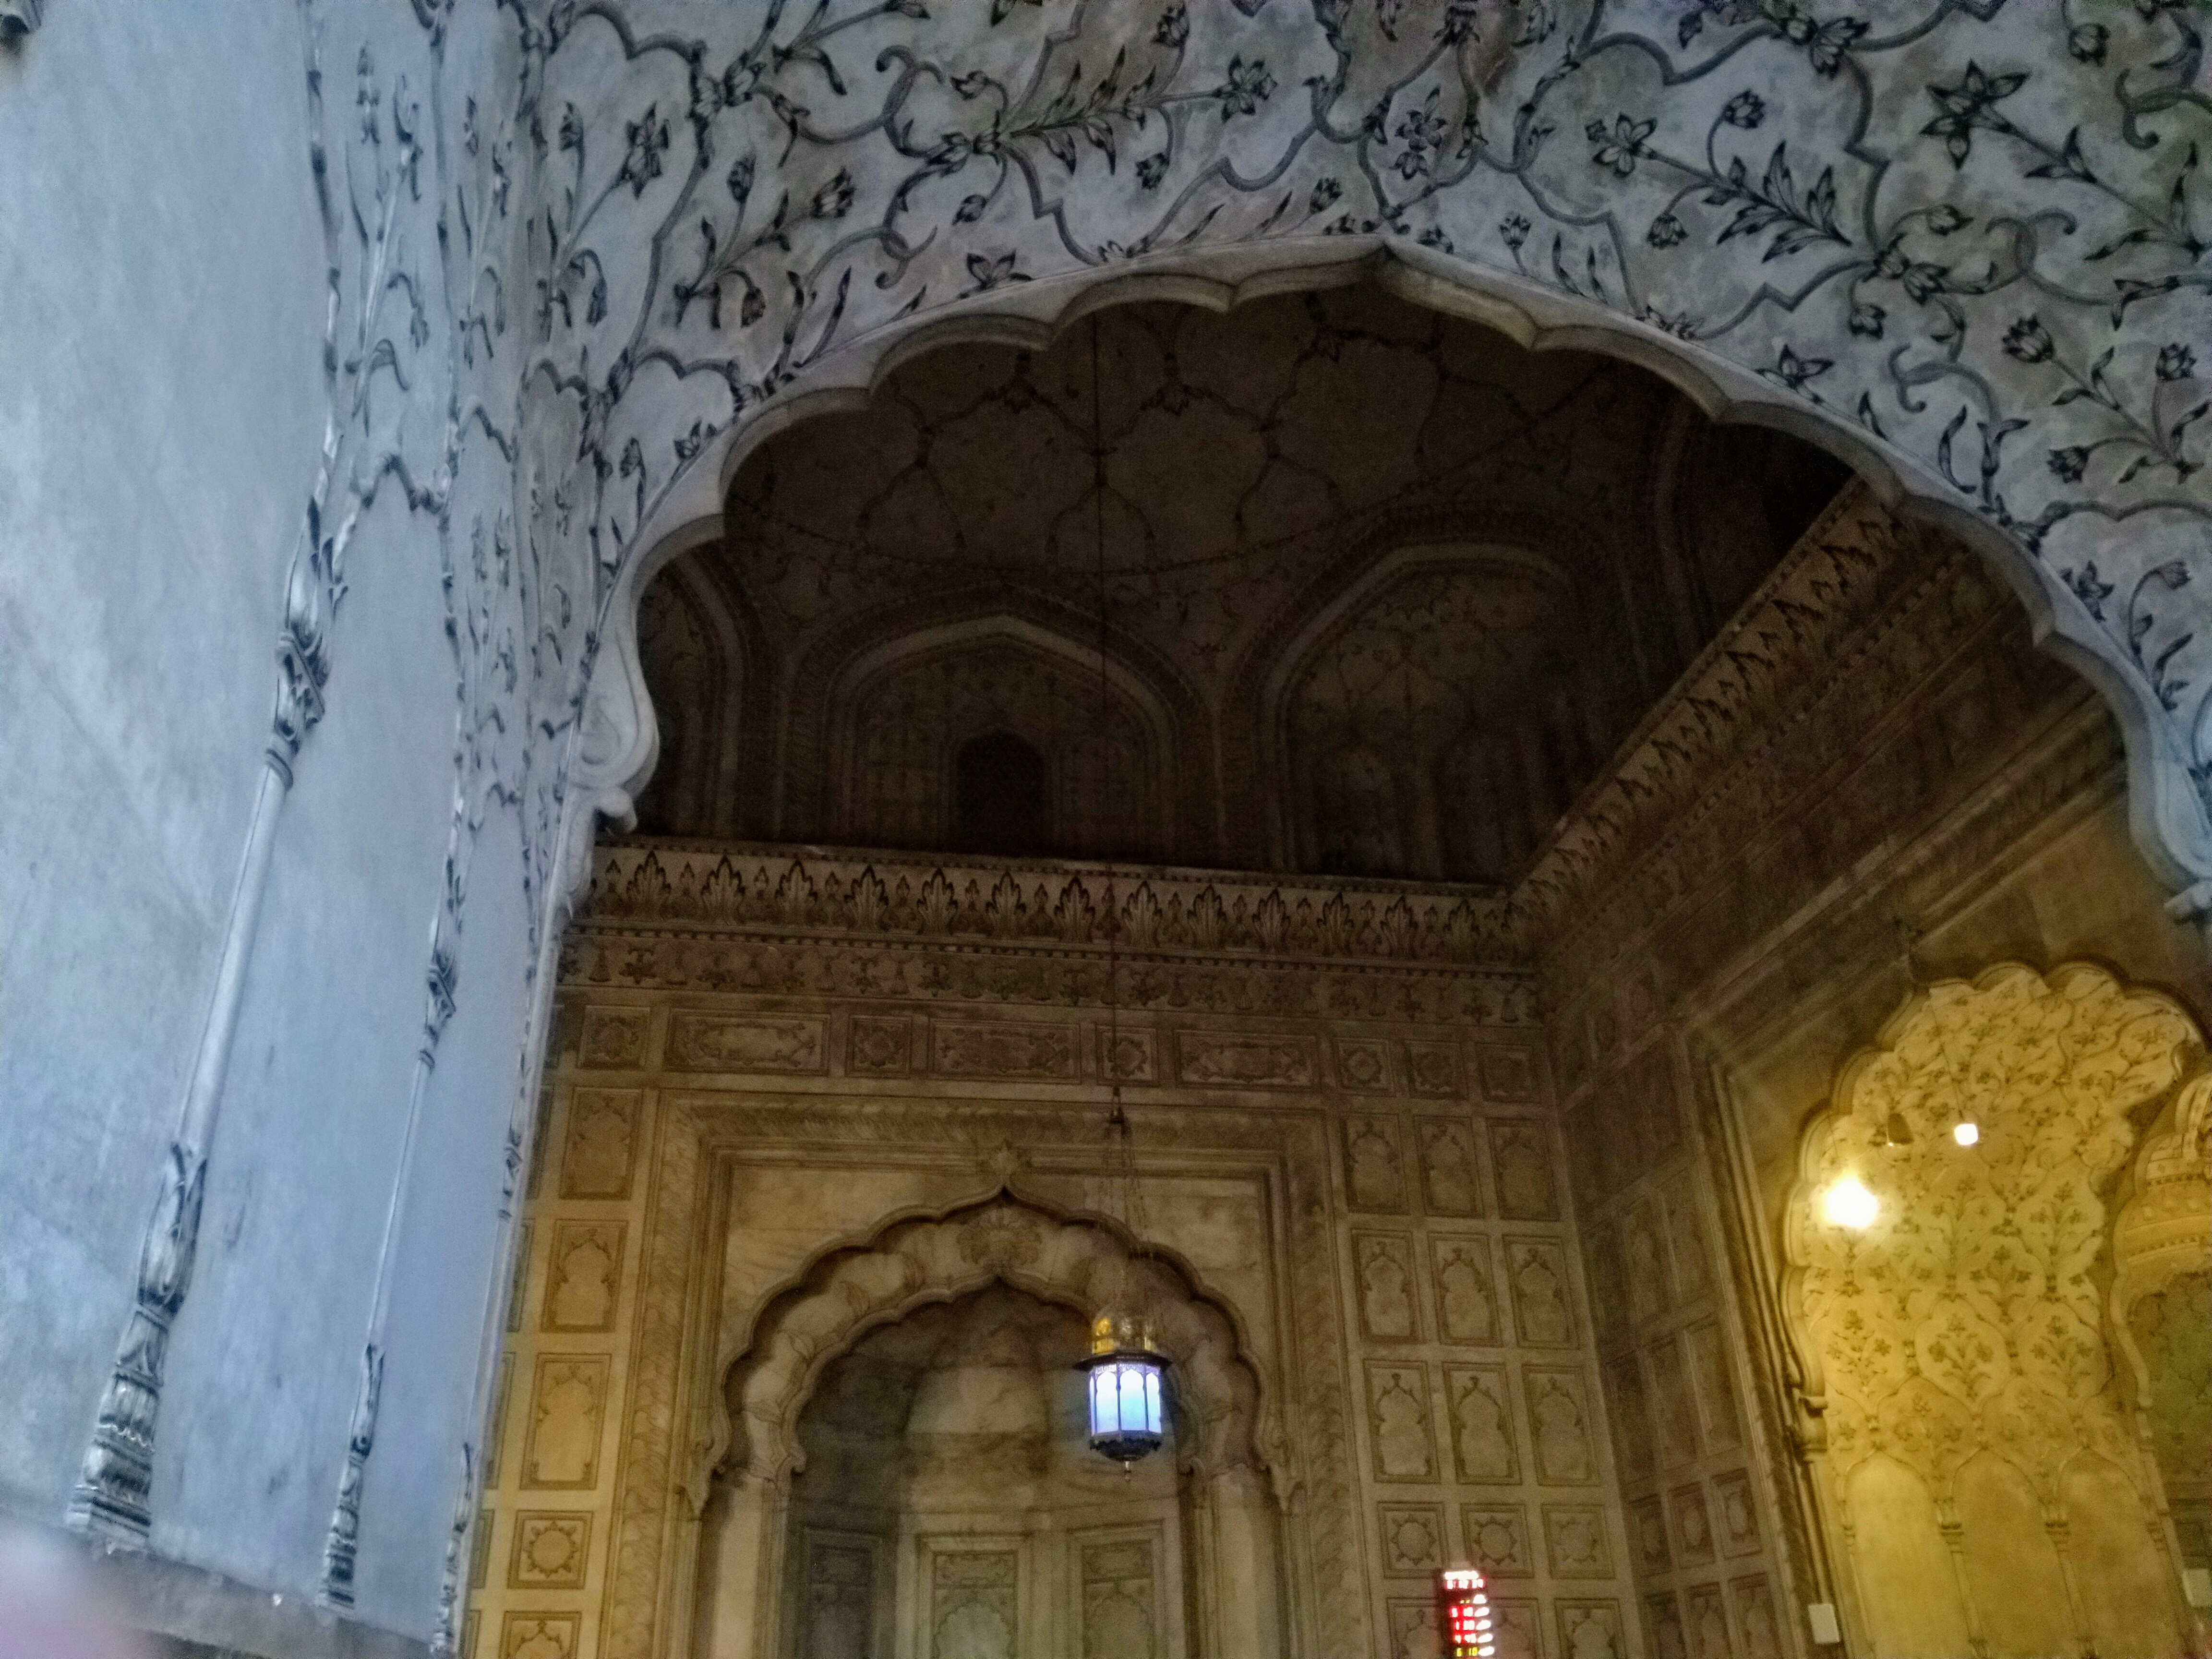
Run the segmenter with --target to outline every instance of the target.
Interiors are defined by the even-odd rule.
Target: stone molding
[[[1048,862],[1000,863],[741,844],[697,844],[626,840],[595,853],[592,892],[563,950],[561,982],[794,994],[829,990],[852,996],[1105,1006],[1109,998],[1128,1010],[1194,1008],[1282,1017],[1382,1017],[1443,1024],[1529,1027],[1536,1022],[1534,982],[1502,931],[1503,901],[1487,890],[1361,881],[1333,885],[1200,871],[1121,870]],[[1120,915],[1121,943],[1105,939],[1109,907]]]

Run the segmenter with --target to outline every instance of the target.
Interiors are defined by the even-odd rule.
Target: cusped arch
[[[1091,312],[1124,303],[1164,301],[1223,311],[1255,298],[1372,280],[1403,299],[1490,327],[1527,349],[1586,350],[1641,366],[1675,386],[1711,421],[1767,425],[1826,450],[1865,479],[1883,504],[1942,529],[1972,546],[2027,610],[2038,643],[2089,679],[2120,722],[2129,763],[2130,824],[2139,849],[2172,890],[2178,918],[2212,913],[2212,805],[2197,780],[2212,733],[2199,730],[2209,704],[2191,717],[2141,657],[2141,639],[2123,639],[2077,573],[2085,567],[2125,572],[2146,564],[2144,554],[2123,549],[2127,514],[2088,512],[2075,522],[2089,526],[2081,558],[2062,570],[2003,520],[1943,477],[1951,450],[1907,447],[1766,374],[1573,291],[1564,291],[1518,270],[1371,236],[1229,243],[1150,256],[1130,265],[1048,274],[915,309],[812,359],[774,401],[729,423],[666,494],[632,543],[649,551],[623,570],[609,611],[615,659],[634,663],[638,568],[651,565],[663,540],[714,522],[744,460],[778,432],[818,416],[862,410],[899,366],[942,345],[970,341],[1040,350]],[[650,718],[607,720],[629,740],[580,775],[592,811],[617,811],[652,766]],[[638,685],[634,672],[611,690],[615,699]]]
[[[723,1375],[720,1401],[727,1422],[720,1466],[751,1479],[781,1482],[805,1467],[799,1418],[827,1366],[868,1333],[928,1304],[955,1301],[999,1282],[1090,1316],[1115,1286],[1129,1280],[1142,1285],[1159,1346],[1172,1366],[1171,1392],[1184,1467],[1207,1474],[1233,1467],[1268,1468],[1276,1436],[1264,1418],[1258,1368],[1245,1352],[1228,1311],[1203,1294],[1181,1265],[1152,1249],[1133,1249],[1123,1234],[1100,1221],[1072,1219],[1005,1194],[967,1209],[894,1222],[863,1247],[834,1252],[817,1261],[799,1282],[769,1301]]]

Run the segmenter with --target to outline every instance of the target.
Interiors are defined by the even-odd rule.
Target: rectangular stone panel
[[[1492,1170],[1498,1189],[1499,1214],[1508,1219],[1556,1221],[1559,1215],[1549,1126],[1537,1120],[1488,1120]]]
[[[496,1512],[488,1507],[479,1510],[471,1537],[471,1559],[469,1585],[472,1590],[483,1589],[487,1584]]]
[[[541,1320],[543,1329],[556,1332],[599,1333],[613,1330],[619,1302],[626,1228],[621,1220],[560,1219],[555,1224],[547,1258]]]
[[[1481,1234],[1431,1234],[1429,1238],[1431,1275],[1441,1340],[1446,1343],[1491,1346],[1501,1341],[1500,1317],[1488,1238]]]
[[[1401,1213],[1407,1208],[1400,1121],[1394,1117],[1362,1115],[1346,1118],[1341,1126],[1345,1159],[1346,1188],[1351,1207],[1356,1211],[1385,1213]]]
[[[1386,1605],[1390,1659],[1431,1659],[1443,1651],[1437,1627],[1437,1610],[1434,1596],[1417,1598],[1393,1598]]]
[[[1711,1481],[1715,1527],[1724,1554],[1739,1557],[1758,1553],[1761,1547],[1759,1526],[1749,1477],[1746,1472],[1738,1470],[1719,1475]]]
[[[734,1015],[680,1009],[671,1016],[666,1066],[673,1071],[784,1074],[817,1074],[827,1070],[826,1023],[819,1018],[799,1016]]]
[[[1100,1025],[1097,1028],[1099,1074],[1109,1081],[1133,1084],[1152,1084],[1160,1081],[1157,1038],[1154,1031]]]
[[[1724,1334],[1717,1322],[1709,1320],[1691,1328],[1686,1334],[1707,1444],[1717,1449],[1732,1449],[1741,1443],[1741,1429],[1733,1374]]]
[[[1447,1546],[1443,1506],[1437,1504],[1387,1504],[1378,1506],[1377,1516],[1382,1571],[1389,1575],[1431,1574],[1446,1565]]]
[[[852,1074],[866,1076],[902,1076],[909,1073],[913,1064],[912,1044],[913,1022],[907,1017],[855,1015],[849,1020],[847,1067]]]
[[[1075,1534],[1081,1615],[1081,1651],[1085,1654],[1152,1656],[1162,1653],[1165,1632],[1157,1577],[1160,1536],[1157,1528],[1140,1529],[1122,1528]]]
[[[806,1591],[802,1612],[807,1655],[868,1654],[873,1650],[876,1620],[875,1601],[881,1541],[870,1536],[811,1528],[805,1536],[804,1574]]]
[[[1684,1567],[1709,1566],[1717,1558],[1717,1547],[1705,1491],[1700,1485],[1691,1483],[1674,1489],[1668,1496],[1674,1559]]]
[[[584,1583],[592,1518],[589,1512],[522,1511],[515,1516],[507,1582],[513,1589],[580,1589]]]
[[[579,1065],[586,1067],[635,1070],[646,1064],[649,1036],[649,1011],[641,1008],[590,1007],[585,1012],[579,1048]]]
[[[1408,1342],[1419,1338],[1419,1324],[1416,1302],[1413,1239],[1402,1234],[1355,1232],[1352,1237],[1354,1297],[1359,1327],[1368,1340],[1381,1342]]]
[[[1413,1041],[1406,1045],[1407,1077],[1410,1093],[1425,1097],[1463,1099],[1467,1094],[1461,1048],[1456,1042]]]
[[[1348,1091],[1366,1093],[1387,1092],[1390,1088],[1389,1042],[1381,1039],[1338,1037],[1334,1040],[1336,1079],[1339,1086]]]
[[[1670,1336],[1648,1349],[1651,1376],[1651,1396],[1660,1462],[1666,1468],[1680,1467],[1693,1462],[1700,1455],[1695,1410],[1679,1340]]]
[[[1644,1601],[1648,1650],[1655,1656],[1664,1656],[1666,1659],[1686,1659],[1686,1641],[1677,1598],[1670,1594],[1648,1595]]]
[[[1540,1097],[1540,1083],[1534,1051],[1522,1045],[1485,1045],[1478,1050],[1481,1093],[1486,1101],[1501,1103],[1534,1103]]]
[[[1422,1365],[1370,1360],[1365,1364],[1365,1390],[1371,1466],[1375,1480],[1386,1482],[1430,1481],[1438,1478],[1427,1374]]]
[[[1504,1241],[1505,1267],[1517,1339],[1522,1346],[1571,1347],[1578,1341],[1564,1249],[1556,1241],[1510,1237]]]
[[[962,1550],[948,1547],[951,1540],[939,1540],[932,1553],[928,1600],[928,1630],[923,1634],[929,1659],[971,1659],[975,1653],[1019,1650],[1018,1555],[1014,1550]]]
[[[641,1091],[578,1087],[570,1097],[562,1164],[561,1197],[567,1199],[626,1199],[630,1193],[635,1170],[638,1124],[642,1102]]]
[[[534,1369],[520,1484],[526,1489],[589,1489],[597,1484],[611,1362],[604,1356],[540,1355]]]
[[[1574,1659],[1628,1659],[1619,1602],[1613,1599],[1560,1600],[1554,1604],[1562,1653]]]
[[[1578,1369],[1525,1366],[1522,1374],[1539,1484],[1577,1486],[1594,1484],[1599,1480],[1601,1466],[1585,1378]]]
[[[1313,1039],[1310,1036],[1230,1035],[1185,1030],[1176,1033],[1178,1076],[1183,1083],[1239,1087],[1279,1087],[1309,1089],[1317,1086],[1319,1075]]]
[[[1546,1504],[1542,1508],[1547,1564],[1553,1577],[1563,1578],[1601,1579],[1613,1576],[1603,1509],[1598,1505]]]
[[[1522,1462],[1507,1372],[1502,1364],[1447,1365],[1444,1369],[1446,1400],[1457,1480],[1463,1484],[1518,1485],[1522,1478]]]
[[[1607,1365],[1605,1374],[1623,1479],[1632,1483],[1650,1479],[1656,1467],[1647,1389],[1635,1355],[1624,1355]]]
[[[1492,1597],[1491,1601],[1493,1634],[1493,1659],[1547,1659],[1539,1603],[1532,1599]],[[1579,1659],[1579,1656],[1570,1656],[1568,1659]]]
[[[1688,1172],[1684,1170],[1667,1183],[1662,1196],[1674,1282],[1684,1302],[1693,1303],[1711,1296],[1713,1287],[1711,1258],[1705,1242],[1705,1230]]]
[[[1703,1584],[1692,1587],[1686,1594],[1685,1621],[1692,1659],[1735,1659],[1722,1589],[1718,1584]]]
[[[1527,1505],[1521,1504],[1468,1504],[1462,1509],[1462,1537],[1468,1562],[1488,1578],[1533,1577],[1536,1573],[1536,1561],[1528,1520]]]
[[[1786,1649],[1783,1622],[1770,1583],[1764,1575],[1754,1575],[1730,1580],[1727,1592],[1733,1609],[1744,1659],[1782,1659]]]
[[[1017,1081],[1069,1081],[1079,1076],[1078,1027],[1039,1023],[939,1022],[932,1022],[932,1071],[941,1075]]]
[[[1664,1243],[1652,1201],[1648,1197],[1637,1199],[1621,1215],[1620,1231],[1631,1318],[1640,1326],[1663,1316],[1670,1306]]]
[[[1419,1151],[1424,1206],[1431,1215],[1471,1218],[1484,1213],[1480,1154],[1471,1119],[1456,1117],[1422,1116],[1415,1121]]]
[[[1638,1577],[1647,1578],[1665,1576],[1673,1571],[1662,1498],[1655,1495],[1638,1500],[1629,1508],[1629,1531]]]

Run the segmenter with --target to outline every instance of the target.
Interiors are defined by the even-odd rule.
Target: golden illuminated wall
[[[749,1379],[784,1364],[781,1301],[816,1281],[826,1310],[851,1270],[905,1297],[936,1294],[930,1262],[1003,1267],[1007,1282],[1050,1298],[1081,1294],[1044,1270],[1097,1203],[1103,1075],[1121,1077],[1135,1125],[1149,1231],[1197,1295],[1231,1321],[1257,1386],[1257,1469],[1223,1468],[1183,1517],[1192,1652],[1246,1659],[1254,1640],[1202,1588],[1253,1577],[1236,1564],[1239,1505],[1273,1516],[1249,1559],[1282,1586],[1275,1652],[1427,1659],[1434,1652],[1433,1571],[1472,1558],[1494,1575],[1505,1659],[1630,1659],[1638,1652],[1630,1561],[1559,1137],[1529,983],[1503,934],[1497,900],[1464,890],[1142,872],[1121,878],[1120,1013],[1106,1015],[1096,872],[817,855],[668,844],[603,850],[592,906],[563,957],[562,1006],[467,1618],[473,1659],[609,1659],[775,1650],[746,1620],[763,1571],[734,1585],[718,1573],[764,1559],[730,1516],[776,1515],[778,1461],[757,1453]]]
[[[2106,1195],[2136,1146],[2134,1114],[2172,1087],[2196,1030],[2169,999],[2124,988],[2098,967],[2073,963],[2048,975],[2007,963],[1972,981],[1941,981],[1908,1002],[1870,1050],[1844,1067],[1831,1109],[1809,1128],[1788,1221],[1788,1298],[1827,1434],[1824,1491],[1839,1523],[1846,1594],[1872,1652],[1887,1656],[1972,1651],[2021,1659],[2066,1651],[2146,1654],[2177,1651],[2186,1627],[2154,1461],[2145,1452],[2118,1367],[2106,1305],[2112,1270]],[[1863,1228],[1825,1213],[1826,1194],[1846,1180],[1871,1190],[1879,1208]],[[1955,1138],[1961,1121],[1977,1126],[1973,1146]]]

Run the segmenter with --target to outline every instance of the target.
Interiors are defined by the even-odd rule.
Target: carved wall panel
[[[979,896],[977,933],[903,924],[913,972],[875,979],[860,966],[898,933],[858,928],[866,865],[740,859],[661,851],[662,897],[643,897],[644,859],[618,850],[627,912],[585,923],[567,956],[571,1025],[634,1027],[629,1067],[563,1054],[547,1144],[582,1177],[548,1183],[531,1213],[537,1237],[522,1383],[554,1343],[605,1345],[608,1425],[593,1481],[572,1506],[591,1515],[580,1589],[532,1588],[538,1602],[581,1613],[588,1659],[678,1639],[664,1621],[675,1576],[709,1571],[699,1543],[721,1503],[713,1463],[754,1443],[750,1407],[718,1419],[708,1326],[768,1357],[809,1352],[767,1302],[839,1251],[866,1243],[884,1216],[931,1213],[1001,1182],[1075,1213],[1096,1212],[1097,1099],[1109,1036],[1079,943],[993,930]],[[1538,1067],[1508,1027],[1409,1020],[1395,991],[1377,996],[1363,965],[1345,971],[1334,1016],[1294,1026],[1274,1013],[1174,1004],[1123,1009],[1117,1019],[1150,1214],[1201,1276],[1214,1273],[1267,1361],[1256,1374],[1267,1413],[1261,1482],[1299,1481],[1308,1521],[1284,1535],[1315,1621],[1279,1645],[1314,1656],[1390,1650],[1429,1562],[1464,1559],[1480,1534],[1515,1565],[1509,1629],[1557,1654],[1560,1603],[1625,1595],[1625,1530],[1609,1503],[1603,1414],[1587,1369],[1588,1323]],[[546,1330],[559,1251],[611,1242],[623,1227],[612,1330]],[[1049,976],[933,1004],[916,989],[982,945],[1031,950]],[[1066,1557],[1067,1593],[1137,1652],[1135,1607],[1169,1592]],[[787,1565],[796,1632],[815,1615],[846,1632],[861,1572],[816,1569],[796,1536]],[[734,928],[798,965],[798,978],[718,986],[690,951]],[[964,1230],[961,1272],[1058,1273],[1051,1233]],[[514,1510],[550,1512],[498,1468],[485,1493],[499,1560],[514,1559]],[[1066,914],[1069,878],[1050,873],[1018,889],[1025,915]],[[1152,889],[1189,919],[1258,908],[1237,888],[1216,909],[1158,881]],[[1005,873],[931,866],[934,890],[988,894]],[[521,1593],[495,1582],[474,1594],[490,1630]],[[1197,1410],[1218,1387],[1196,1356],[1177,1368]],[[1489,1054],[1496,1109],[1461,1105]],[[1508,1156],[1518,1218],[1503,1218],[1493,1160]],[[1236,960],[1218,945],[1182,947],[1194,968]],[[680,954],[640,974],[633,965],[666,947]],[[1395,896],[1362,889],[1379,918]],[[730,1250],[705,1249],[726,1216]],[[569,1275],[597,1285],[596,1256]],[[1143,969],[1125,944],[1124,983]]]
[[[1974,1589],[2050,1571],[2055,1541],[2073,1589],[2062,1617],[2082,1641],[2117,1650],[2160,1651],[2184,1639],[2177,1565],[2151,1522],[2160,1503],[2158,1474],[2135,1433],[2119,1385],[2100,1281],[2112,1273],[2106,1191],[2136,1146],[2130,1113],[2175,1082],[2183,1046],[2200,1041],[2192,1022],[2167,998],[2124,988],[2100,968],[2074,963],[2045,975],[2010,963],[1917,994],[1839,1076],[1832,1107],[1807,1130],[1788,1227],[1793,1318],[1823,1370],[1832,1473],[1861,1616],[1878,1652],[1901,1653],[1942,1630],[2022,1653],[2051,1632],[2020,1625],[2016,1609]],[[1855,1231],[1823,1220],[1815,1207],[1832,1182],[1855,1176],[1876,1195],[1872,1224]],[[1951,1546],[1929,1563],[1901,1558],[1894,1540],[1942,1535]],[[1980,1127],[1975,1147],[1954,1145],[1950,1127],[1963,1118]]]
[[[1618,1066],[1584,1080],[1565,1120],[1582,1249],[1588,1269],[1631,1540],[1628,1559],[1635,1575],[1646,1648],[1656,1655],[1740,1655],[1729,1633],[1727,1580],[1753,1560],[1771,1571],[1773,1525],[1761,1517],[1765,1497],[1741,1423],[1735,1317],[1714,1271],[1715,1248],[1700,1185],[1705,1170],[1686,1119],[1671,1036],[1636,1048]],[[1798,1651],[1799,1638],[1776,1626],[1777,1652]]]

